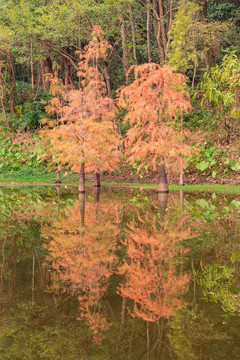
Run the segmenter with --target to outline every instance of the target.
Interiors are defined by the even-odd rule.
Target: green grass
[[[174,184],[170,184],[169,186],[169,190],[172,191],[178,191],[183,190],[186,192],[210,192],[225,193],[236,194],[240,194],[240,186],[220,185],[188,185],[182,186]],[[157,190],[159,185],[155,184],[151,184],[129,183],[120,183],[112,182],[106,183],[108,182],[102,182],[102,184],[106,184],[114,186],[133,187],[147,189],[152,189]]]
[[[169,186],[170,190],[183,190],[187,192],[210,192],[223,193],[236,194],[240,194],[240,186],[220,185],[214,184],[216,185],[210,184],[212,185],[203,184],[205,185],[189,185],[181,186],[173,184]]]
[[[20,170],[16,171],[0,172],[0,185],[21,184],[54,184],[56,177],[56,172],[48,172],[45,168],[29,169],[24,167]],[[189,185],[181,186],[174,184],[169,185],[169,191],[178,191],[183,190],[186,192],[214,192],[219,193],[240,194],[240,186],[220,185]],[[143,189],[148,189],[157,190],[159,185],[155,184],[128,183],[106,182],[102,181],[103,186],[104,185],[124,187],[131,187]],[[66,176],[67,177],[61,176],[62,184],[66,184],[77,185],[77,174],[71,174]]]
[[[11,172],[11,171],[4,172],[0,172],[0,183],[10,183],[14,182],[19,183],[40,183],[44,182],[45,183],[49,183],[54,182],[56,178],[56,174],[47,172],[40,169],[32,171],[31,171],[23,169],[22,170],[16,171]]]
[[[28,168],[23,166],[21,169],[14,171],[0,171],[0,184],[9,184],[13,183],[22,184],[37,184],[41,183],[54,184],[57,175],[55,171],[50,172],[44,167],[39,167],[34,169]],[[69,175],[65,177],[63,175],[61,180],[63,184],[76,183],[77,181],[77,174],[72,174],[74,175]]]

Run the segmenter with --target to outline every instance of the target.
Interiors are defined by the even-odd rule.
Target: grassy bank
[[[32,184],[33,183],[50,183],[54,182],[56,178],[56,174],[51,172],[46,172],[45,169],[34,169],[34,171],[31,169],[24,169],[24,168],[18,171],[12,171],[0,172],[0,183],[3,184],[17,183],[21,184],[26,183]]]
[[[49,172],[43,168],[39,168],[34,171],[22,168],[21,170],[12,172],[0,172],[0,185],[4,186],[5,185],[30,184],[54,184],[56,177],[56,172]],[[174,184],[170,184],[169,187],[170,191],[178,191],[183,190],[186,192],[214,192],[219,193],[240,194],[240,186],[220,185],[210,185],[206,184],[202,185],[189,185],[181,186]],[[109,182],[103,181],[102,184],[105,185],[112,186],[131,187],[143,189],[148,189],[157,190],[158,186],[157,184],[128,183],[124,182],[120,183],[114,182]],[[69,173],[66,177],[62,176],[62,184],[67,185],[77,185],[77,174],[69,175]]]
[[[178,191],[182,190],[186,192],[212,192],[223,193],[236,194],[240,194],[240,186],[220,185],[206,185],[208,184],[200,185],[188,185],[180,186],[176,184],[170,184],[169,186],[169,190],[172,191]],[[133,187],[145,189],[152,189],[157,190],[159,185],[155,184],[151,184],[129,183],[119,183],[113,182],[109,183],[103,182],[103,184],[105,184],[115,186],[120,186]]]
[[[39,167],[35,169],[30,169],[26,167],[22,167],[22,168],[16,171],[10,171],[0,172],[0,185],[8,185],[13,183],[20,184],[40,184],[44,183],[49,184],[54,184],[56,180],[57,175],[56,171],[51,171],[53,172],[48,171],[45,167]],[[61,179],[63,184],[71,183],[72,184],[77,183],[77,174],[62,176]]]

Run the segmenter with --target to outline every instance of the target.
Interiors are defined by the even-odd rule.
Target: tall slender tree
[[[59,121],[60,126],[45,132],[45,136],[49,139],[55,158],[55,162],[63,165],[66,164],[74,171],[79,172],[79,192],[85,192],[85,171],[95,173],[95,186],[100,186],[100,172],[104,170],[111,170],[117,167],[119,156],[119,152],[117,148],[119,137],[114,129],[115,109],[114,101],[110,98],[106,96],[106,86],[102,76],[98,69],[95,59],[97,53],[94,49],[95,39],[85,48],[85,54],[80,53],[79,71],[78,75],[81,80],[81,88],[78,90],[74,89],[65,94],[66,105],[61,108],[62,115]],[[99,51],[104,49],[99,45]],[[95,56],[91,56],[94,50]]]
[[[173,69],[169,67],[160,67],[160,65],[153,63],[134,66],[130,69],[134,71],[135,79],[131,85],[122,87],[119,94],[119,105],[127,110],[124,121],[129,121],[131,127],[127,132],[124,141],[126,149],[126,154],[130,162],[133,163],[137,160],[139,163],[138,172],[142,169],[148,170],[149,168],[160,169],[159,192],[168,192],[168,188],[164,165],[169,160],[174,158],[181,162],[183,156],[190,153],[190,147],[181,141],[181,135],[174,130],[173,127],[169,126],[169,122],[175,119],[179,111],[189,111],[191,107],[189,96],[184,84],[186,79],[182,74],[174,73]]]

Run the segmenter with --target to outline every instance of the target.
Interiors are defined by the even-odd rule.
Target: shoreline
[[[240,194],[240,185],[233,185],[223,184],[225,185],[217,184],[210,184],[207,183],[203,184],[187,184],[183,186],[176,184],[169,184],[169,191],[199,192],[205,192],[211,193],[215,192],[217,193]],[[18,179],[15,179],[10,181],[0,181],[0,187],[8,187],[31,186],[58,186],[56,185],[65,186],[72,186],[74,187],[78,185],[77,181],[68,182],[67,179],[60,184],[56,184],[50,180],[42,181],[26,181],[26,179],[22,181]],[[113,182],[101,181],[102,187],[109,186],[123,188],[121,187],[131,188],[135,188],[143,190],[158,190],[158,184],[154,183],[141,183],[119,182],[111,181]],[[92,185],[92,182],[86,180],[86,185],[88,186]]]

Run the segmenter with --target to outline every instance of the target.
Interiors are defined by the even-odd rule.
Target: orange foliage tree
[[[164,167],[164,163],[169,159],[177,159],[181,162],[182,156],[190,153],[190,147],[184,144],[179,133],[175,131],[169,124],[178,114],[191,109],[191,105],[189,99],[189,95],[185,88],[185,82],[186,78],[183,74],[175,73],[171,67],[162,67],[154,62],[137,66],[135,65],[129,69],[134,71],[135,80],[129,85],[121,88],[119,94],[119,105],[128,111],[124,118],[125,122],[129,121],[131,128],[127,131],[125,140],[126,154],[130,162],[133,163],[137,160],[139,163],[138,172],[143,168],[147,171],[150,167],[155,171],[158,167],[162,172],[159,185],[159,191],[168,191]]]
[[[128,258],[125,262],[126,272],[126,281],[120,286],[119,293],[121,296],[134,300],[135,305],[130,313],[134,317],[138,317],[144,320],[152,322],[156,321],[163,317],[167,318],[172,315],[175,311],[184,305],[179,295],[186,291],[190,278],[188,274],[180,272],[177,265],[176,257],[180,251],[178,244],[190,237],[190,229],[183,230],[183,218],[173,230],[166,230],[166,226],[160,230],[151,224],[155,221],[151,215],[151,222],[145,222],[139,217],[141,225],[134,223],[130,224],[125,239],[121,242],[127,246],[127,252]],[[189,250],[182,250],[182,256]]]
[[[85,48],[85,60],[88,62],[95,62],[95,66],[97,64],[105,75],[106,82],[108,91],[108,94],[111,99],[112,95],[108,70],[107,65],[108,67],[108,62],[113,52],[113,48],[105,38],[105,35],[100,26],[95,26],[92,31],[92,39],[89,43]],[[102,60],[104,67],[100,66],[99,60]]]
[[[115,242],[120,230],[118,220],[118,208],[115,202],[109,202],[107,206],[101,207],[96,204],[88,203],[86,207],[85,222],[83,226],[82,207],[81,202],[76,201],[75,206],[71,206],[62,216],[55,219],[48,225],[44,227],[42,235],[51,239],[46,245],[50,254],[48,258],[51,263],[54,270],[52,273],[52,287],[56,291],[60,288],[63,292],[67,292],[78,296],[80,312],[78,319],[85,320],[93,332],[95,342],[99,342],[103,331],[109,328],[110,324],[106,317],[102,303],[102,299],[108,287],[109,279],[113,272],[118,261],[114,253]]]
[[[78,75],[80,79],[81,87],[79,90],[75,89],[70,91],[65,94],[65,104],[61,109],[61,116],[59,120],[60,126],[52,128],[51,123],[48,123],[49,126],[45,134],[51,145],[50,148],[54,155],[54,161],[63,165],[67,164],[72,171],[80,172],[79,179],[79,192],[85,192],[85,172],[95,172],[95,186],[100,186],[100,172],[106,170],[111,170],[117,168],[119,156],[118,145],[119,137],[114,128],[114,120],[116,116],[116,109],[113,100],[106,96],[107,90],[102,74],[98,71],[97,58],[102,47],[99,48],[96,36],[93,36],[93,39],[85,49],[85,53],[80,53],[79,71]],[[52,102],[49,106],[53,106]]]

